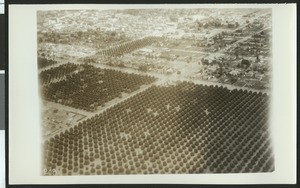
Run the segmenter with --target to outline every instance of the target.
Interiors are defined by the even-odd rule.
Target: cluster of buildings
[[[199,70],[196,75],[191,75],[191,78],[196,78],[224,83],[229,83],[233,84],[239,81],[247,80],[249,75],[253,81],[254,80],[264,84],[256,88],[265,88],[265,82],[260,81],[268,76],[270,64],[270,43],[271,11],[262,9],[260,10],[244,9],[129,9],[123,10],[105,10],[101,11],[95,10],[60,11],[42,11],[38,12],[38,40],[41,47],[45,43],[61,44],[75,46],[79,49],[86,47],[94,53],[65,53],[69,56],[81,56],[87,59],[91,62],[100,62],[118,66],[120,65],[137,69],[150,70],[158,72],[162,69],[167,70],[171,69],[174,63],[180,63],[184,62],[189,64],[193,63],[199,65]],[[162,38],[159,42],[117,58],[115,61],[104,57],[97,57],[94,52],[100,51],[109,47],[127,43],[134,40],[149,36],[158,36]],[[250,65],[243,68],[242,61],[247,61]],[[58,54],[66,51],[62,49],[59,50],[55,49]],[[91,58],[87,58],[87,55],[91,55]],[[55,46],[59,48],[65,46]],[[247,82],[243,82],[246,87]],[[247,79],[244,79],[246,74]]]

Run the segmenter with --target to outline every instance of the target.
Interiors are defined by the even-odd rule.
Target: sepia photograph
[[[184,185],[189,184],[219,185],[248,184],[291,184],[296,182],[296,53],[296,6],[292,4],[25,4],[10,4],[8,8],[8,67],[7,72],[8,128],[7,138],[9,142],[8,148],[7,167],[8,185],[37,185],[160,184]]]
[[[269,130],[270,86],[272,71],[272,51],[271,46],[272,36],[271,9],[200,8],[196,9],[126,9],[94,10],[54,10],[37,12],[37,60],[41,105],[42,147],[43,165],[41,170],[44,175],[107,175],[130,174],[187,174],[210,173],[242,173],[273,172],[275,167],[273,152]]]

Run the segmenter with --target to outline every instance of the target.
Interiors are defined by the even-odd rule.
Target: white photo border
[[[177,5],[173,4],[131,5],[86,5],[64,4],[56,5],[8,5],[9,34],[8,95],[9,111],[8,115],[9,121],[9,161],[8,165],[9,169],[9,184],[137,184],[135,183],[144,184],[291,184],[296,183],[296,72],[296,4],[194,4],[183,4]],[[219,174],[161,175],[116,175],[94,176],[42,176],[40,172],[41,156],[40,151],[40,117],[36,61],[37,57],[36,53],[37,49],[36,24],[36,10],[43,10],[100,9],[151,8],[178,8],[272,8],[273,54],[273,70],[271,123],[273,140],[275,155],[275,171],[271,173]]]

